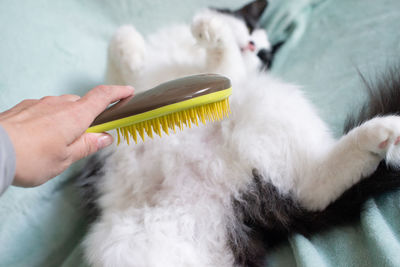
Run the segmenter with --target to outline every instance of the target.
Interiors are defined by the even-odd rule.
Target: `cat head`
[[[268,5],[268,0],[256,0],[236,10],[216,8],[210,8],[224,15],[234,18],[236,20],[227,20],[228,23],[232,28],[237,40],[239,47],[244,58],[248,61],[252,61],[252,63],[263,69],[267,69],[270,67],[272,59],[272,48],[269,42],[267,34],[265,30],[259,27],[259,21],[261,17]]]

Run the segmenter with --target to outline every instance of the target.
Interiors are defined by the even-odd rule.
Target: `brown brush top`
[[[229,79],[220,75],[212,74],[201,74],[181,78],[166,82],[135,96],[124,99],[113,105],[108,108],[95,119],[91,126],[93,126],[120,119],[149,111],[168,105],[180,102],[204,95],[230,88],[231,84]]]

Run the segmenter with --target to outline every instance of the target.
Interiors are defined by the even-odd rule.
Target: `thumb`
[[[85,133],[72,143],[69,147],[71,150],[71,157],[73,162],[74,162],[90,155],[105,147],[110,145],[113,141],[113,137],[109,134],[105,133]]]

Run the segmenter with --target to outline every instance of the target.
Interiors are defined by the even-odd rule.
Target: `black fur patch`
[[[256,28],[258,27],[258,24],[261,17],[268,5],[268,1],[264,0],[258,0],[251,2],[242,7],[237,10],[232,10],[224,8],[225,9],[217,8],[211,8],[219,12],[227,14],[232,15],[241,19],[246,23],[247,28],[248,28],[250,33]]]
[[[308,237],[313,234],[327,230],[334,226],[344,225],[358,221],[364,202],[371,197],[400,188],[400,173],[386,168],[385,163],[381,163],[377,171],[370,177],[363,180],[348,190],[337,200],[322,211],[309,211],[303,208],[290,196],[281,195],[273,185],[269,183],[254,170],[253,175],[253,181],[243,193],[240,200],[234,199],[233,205],[236,221],[233,225],[228,227],[229,243],[238,265],[248,267],[265,266],[265,258],[267,250],[281,243],[294,233],[298,233]]]
[[[268,248],[272,247],[287,239],[292,233],[298,233],[308,237],[315,233],[327,230],[334,226],[343,225],[358,221],[364,202],[371,197],[377,196],[383,193],[395,190],[400,188],[400,172],[390,169],[383,160],[374,173],[349,189],[344,194],[322,211],[309,211],[303,208],[290,196],[281,195],[273,185],[267,182],[265,178],[259,175],[256,169],[253,170],[253,182],[242,193],[240,199],[233,199],[233,206],[236,222],[228,228],[230,246],[235,256],[236,262],[241,266],[265,266],[264,258]],[[363,122],[378,115],[400,114],[400,65],[389,69],[385,75],[378,79],[375,86],[363,79],[366,84],[370,99],[361,110],[358,115],[349,117],[345,125],[344,132],[346,133]]]
[[[96,203],[99,196],[99,192],[97,190],[97,184],[100,178],[100,177],[104,175],[103,166],[105,160],[96,155],[94,155],[88,159],[82,172],[76,179],[76,184],[81,198],[82,208],[84,208],[87,215],[87,219],[90,221],[94,221],[100,214],[101,212],[99,208]]]

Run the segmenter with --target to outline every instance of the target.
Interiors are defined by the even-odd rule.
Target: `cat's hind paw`
[[[128,75],[136,73],[141,70],[145,62],[145,52],[146,48],[144,39],[141,35],[133,26],[129,25],[125,25],[120,27],[113,36],[109,46],[109,57],[113,62],[120,70],[124,75]]]

